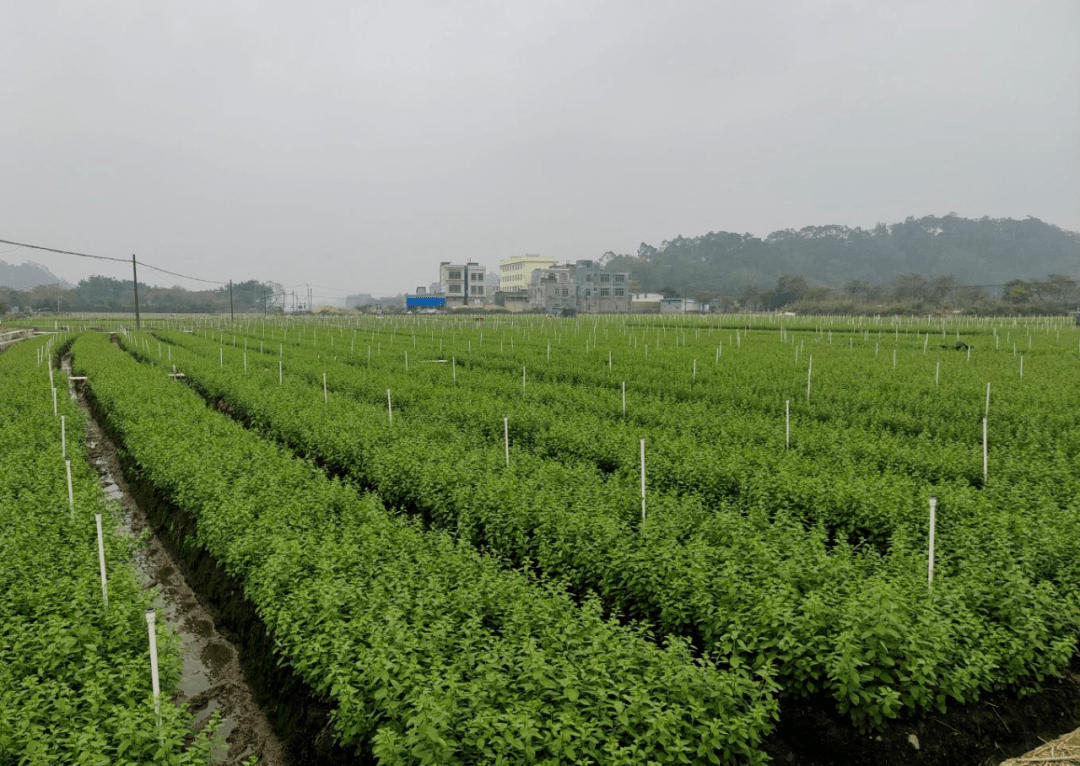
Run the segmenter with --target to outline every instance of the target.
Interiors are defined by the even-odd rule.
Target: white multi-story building
[[[500,261],[499,290],[505,292],[525,291],[530,288],[532,272],[539,268],[549,268],[557,265],[557,259],[538,255],[515,255]]]
[[[484,283],[485,273],[484,267],[472,261],[462,264],[455,264],[448,262],[441,262],[440,271],[439,292],[445,296],[447,307],[469,305],[482,305],[488,301]]]

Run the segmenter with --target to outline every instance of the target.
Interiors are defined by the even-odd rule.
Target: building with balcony
[[[577,311],[584,313],[624,313],[630,310],[629,272],[606,271],[599,262],[591,260],[577,260],[571,268],[573,277],[578,293]]]
[[[456,264],[449,262],[441,262],[440,268],[438,292],[445,297],[447,307],[474,305],[480,307],[488,301],[484,282],[485,270],[482,265],[470,261],[463,264]]]
[[[605,270],[597,261],[579,260],[572,264],[565,264],[557,267],[537,268],[532,271],[529,289],[529,303],[531,309],[554,313],[564,309],[572,309],[580,313],[622,313],[630,311],[629,273]]]

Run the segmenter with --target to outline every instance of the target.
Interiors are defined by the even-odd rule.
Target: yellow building
[[[500,275],[499,290],[504,292],[527,291],[530,284],[532,272],[539,268],[551,268],[557,264],[557,258],[544,257],[537,255],[515,255],[500,261]]]

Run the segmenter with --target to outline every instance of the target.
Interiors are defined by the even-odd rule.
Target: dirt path
[[[90,462],[97,471],[108,495],[120,503],[124,511],[124,525],[134,536],[150,529],[149,544],[135,555],[145,588],[157,587],[163,617],[181,637],[183,668],[177,702],[186,702],[196,717],[196,727],[204,726],[214,712],[218,710],[222,721],[218,734],[224,741],[218,762],[227,766],[238,766],[257,756],[259,766],[290,766],[285,751],[253,696],[243,674],[235,645],[218,629],[216,611],[190,588],[183,574],[183,566],[175,560],[134,499],[123,476],[115,445],[93,418],[82,395],[73,386],[71,393],[88,415],[86,437]],[[70,361],[65,357],[63,367],[70,376]]]

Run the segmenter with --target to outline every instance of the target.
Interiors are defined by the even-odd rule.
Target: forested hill
[[[28,261],[20,265],[10,264],[0,259],[0,286],[8,287],[20,290],[27,290],[39,285],[58,284],[65,288],[72,287],[69,283],[53,274],[48,268],[42,265]]]
[[[903,274],[918,274],[925,277],[952,276],[964,284],[1001,285],[1013,279],[1045,279],[1053,273],[1080,278],[1080,235],[1031,217],[1024,219],[967,219],[951,214],[941,217],[906,218],[905,222],[865,229],[834,225],[779,230],[762,239],[749,234],[716,232],[692,238],[679,237],[655,247],[642,243],[636,255],[605,254],[609,268],[630,271],[632,279],[640,280],[641,290],[653,292],[669,288],[685,296],[709,297],[738,294],[748,288],[773,286],[781,274],[800,275],[813,283],[838,288],[856,279],[875,285],[884,284]]]

